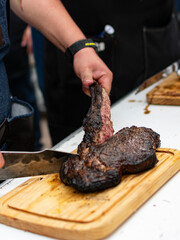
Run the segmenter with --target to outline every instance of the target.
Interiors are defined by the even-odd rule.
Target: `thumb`
[[[1,169],[4,165],[5,164],[4,159],[1,153],[0,154],[0,167]]]
[[[89,86],[93,84],[94,81],[92,75],[92,71],[88,70],[86,70],[86,72],[85,70],[81,76],[82,86],[82,88],[83,90],[86,95],[90,96]]]

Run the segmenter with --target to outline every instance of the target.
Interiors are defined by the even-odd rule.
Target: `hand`
[[[107,92],[109,94],[111,89],[112,79],[113,74],[105,64],[96,53],[94,49],[92,48],[84,48],[77,52],[74,56],[74,69],[77,76],[81,79],[82,83],[82,88],[85,94],[89,95],[90,96],[89,86],[93,84],[94,81],[100,82],[99,83]]]
[[[32,54],[33,50],[32,51],[33,46],[32,48],[32,42],[31,27],[29,26],[28,25],[24,31],[22,38],[21,45],[22,47],[26,47],[27,49],[27,53],[28,55]]]
[[[0,151],[0,168],[2,168],[4,166],[5,162],[3,157]]]

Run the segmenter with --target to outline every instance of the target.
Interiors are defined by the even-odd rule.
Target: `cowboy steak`
[[[103,91],[99,84],[95,84],[91,88],[92,103],[89,111],[83,123],[85,134],[82,142],[78,148],[79,156],[71,157],[63,164],[60,170],[60,175],[62,182],[73,187],[79,191],[84,192],[92,192],[109,188],[115,186],[120,183],[122,174],[137,173],[152,168],[157,163],[156,152],[155,154],[156,149],[160,144],[160,139],[158,134],[149,128],[132,126],[131,128],[127,127],[122,129],[113,135],[112,121],[110,121],[110,102],[107,97],[108,96],[105,91]],[[109,105],[108,107],[103,105]]]

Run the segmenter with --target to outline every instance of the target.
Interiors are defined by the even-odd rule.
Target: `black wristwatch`
[[[74,43],[69,47],[67,49],[65,53],[65,54],[70,61],[73,62],[73,58],[74,54],[78,52],[80,50],[87,47],[91,47],[95,49],[96,53],[97,51],[97,47],[95,43],[94,44],[93,40],[88,38],[89,39],[86,39],[80,40]]]

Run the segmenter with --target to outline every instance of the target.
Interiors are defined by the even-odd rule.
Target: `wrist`
[[[68,59],[72,62],[73,60],[73,56],[82,49],[87,48],[93,48],[97,53],[97,47],[95,43],[94,43],[92,39],[84,39],[80,40],[74,43],[66,49],[65,55],[66,55]]]

